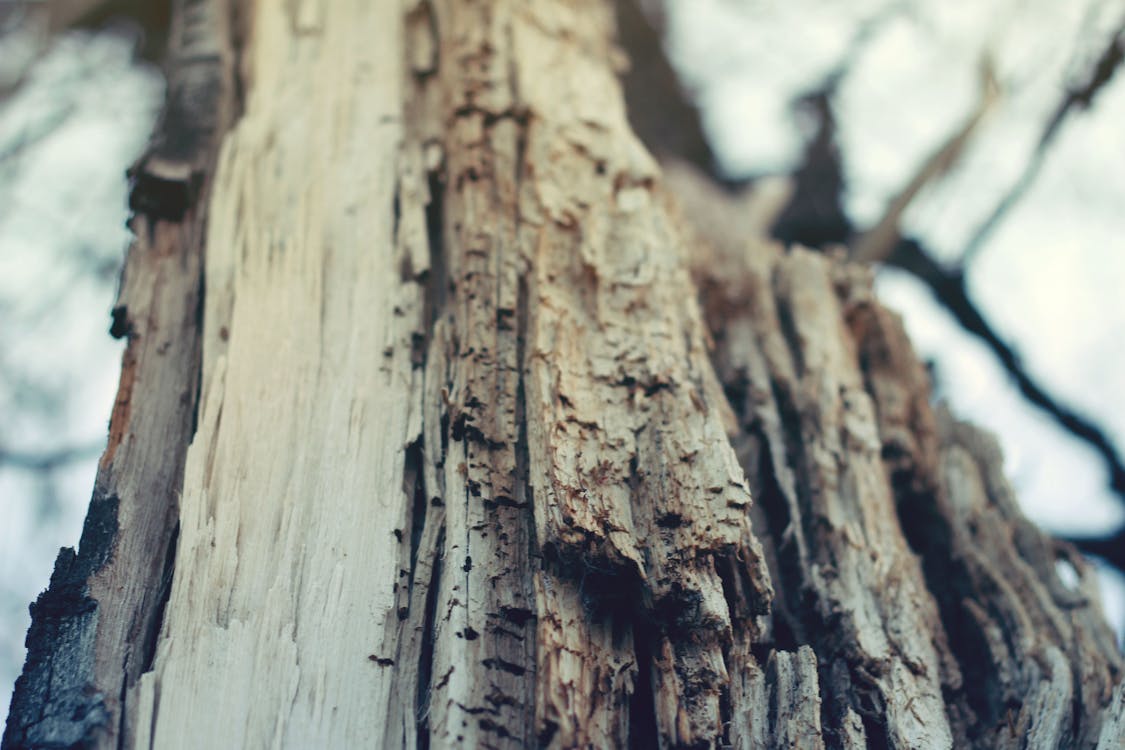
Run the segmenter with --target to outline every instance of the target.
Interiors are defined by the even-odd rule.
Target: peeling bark
[[[163,505],[145,506],[163,526],[92,503],[87,533],[145,542],[144,554],[84,541],[76,562],[60,560],[54,620],[39,612],[36,627],[72,628],[74,635],[38,635],[5,735],[5,748],[85,743],[102,746],[659,747],[1111,747],[1121,719],[1121,664],[1080,557],[1046,539],[1017,514],[994,448],[973,431],[931,411],[924,374],[895,319],[873,300],[867,275],[837,259],[771,244],[737,201],[672,166],[665,176],[626,122],[611,5],[593,0],[470,3],[449,0],[254,3],[234,50],[241,115],[223,139],[217,169],[158,142],[137,207],[161,217],[137,244],[191,221],[193,248],[202,248],[206,294],[159,332],[178,332],[174,374],[190,396],[181,404],[142,356],[150,329],[132,300],[117,329],[133,336],[104,465],[119,466],[141,444],[153,454],[127,468],[130,483],[159,467]],[[86,657],[64,691],[26,687],[89,646],[90,633],[139,622],[148,639],[127,680],[111,657]],[[1066,589],[1054,570],[1060,555],[1079,571],[1079,590]],[[67,718],[65,736],[36,729],[34,714]],[[199,295],[199,256],[173,282]],[[212,145],[226,127],[188,129]],[[197,195],[207,202],[206,226],[194,215]],[[140,419],[151,408],[179,427]],[[118,570],[112,591],[97,571]]]
[[[118,746],[131,744],[133,706],[127,695],[151,661],[170,581],[178,522],[177,503],[183,480],[184,453],[194,429],[200,353],[198,322],[203,305],[201,267],[207,207],[218,143],[235,113],[233,12],[224,1],[177,4],[170,40],[166,113],[145,155],[132,170],[130,225],[136,238],[128,253],[110,333],[128,340],[105,453],[100,461],[92,499],[78,550],[61,549],[49,587],[32,606],[32,625],[27,637],[28,659],[15,687],[2,747]]]

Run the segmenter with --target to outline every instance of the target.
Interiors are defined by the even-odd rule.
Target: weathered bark
[[[171,30],[166,110],[150,148],[134,169],[130,201],[135,212],[130,224],[136,238],[128,253],[110,333],[128,339],[106,450],[102,457],[78,552],[61,549],[48,589],[32,607],[32,626],[27,637],[28,659],[15,688],[3,740],[3,747],[58,747],[80,745],[97,737],[105,747],[127,742],[128,691],[150,666],[169,585],[178,518],[176,500],[183,481],[184,455],[194,427],[199,377],[202,249],[212,168],[220,139],[235,113],[233,18],[225,3],[185,3],[178,8]]]
[[[873,299],[866,270],[797,247],[790,252],[760,239],[759,229],[738,219],[751,213],[680,167],[668,173],[686,214],[695,216],[707,240],[694,265],[715,342],[715,364],[744,429],[734,440],[764,518],[758,523],[775,576],[774,624],[789,631],[778,642],[812,643],[828,686],[826,734],[845,747],[857,717],[869,744],[916,747],[953,743],[955,747],[1090,747],[1096,742],[1102,721],[1121,712],[1107,707],[1114,684],[1120,681],[1123,661],[1097,603],[1097,583],[1092,569],[1069,546],[1050,540],[1021,516],[1003,474],[1000,454],[992,439],[930,407],[926,372],[911,351],[900,322]],[[1072,589],[1060,582],[1055,562],[1073,565],[1080,582]]]
[[[1089,569],[1018,516],[992,447],[973,431],[931,411],[924,374],[895,319],[873,301],[867,276],[837,260],[765,243],[749,212],[677,169],[667,179],[626,123],[611,3],[573,0],[256,2],[243,46],[221,24],[201,36],[239,58],[215,60],[217,103],[245,91],[245,103],[212,172],[211,157],[227,118],[220,113],[188,161],[148,160],[138,195],[138,237],[125,278],[161,258],[146,246],[170,231],[182,265],[119,316],[132,338],[104,466],[116,469],[117,525],[102,523],[105,494],[96,494],[76,567],[65,556],[35,612],[28,666],[16,691],[3,746],[747,747],[1114,746],[1122,719],[1121,658],[1099,613]],[[220,0],[185,2],[179,18],[231,19]],[[181,218],[143,199],[180,191],[189,210]],[[1079,590],[1067,590],[1054,573],[1060,553],[1079,571]],[[206,300],[198,319],[199,252],[204,252]],[[154,365],[130,366],[151,349]],[[168,127],[185,115],[170,105]]]

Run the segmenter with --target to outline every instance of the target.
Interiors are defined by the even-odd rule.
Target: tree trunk
[[[595,0],[359,0],[248,3],[245,19],[220,0],[181,0],[173,23],[170,98],[160,134],[135,176],[135,233],[114,330],[129,337],[119,398],[80,549],[61,553],[50,588],[34,606],[28,661],[14,695],[3,747],[866,747],[1122,747],[1122,658],[1102,617],[1090,566],[1019,516],[991,440],[929,407],[926,378],[896,319],[873,300],[868,273],[831,257],[765,243],[753,211],[673,164],[664,175],[626,121],[612,4]],[[1074,567],[1076,586],[1059,580],[1057,562]]]

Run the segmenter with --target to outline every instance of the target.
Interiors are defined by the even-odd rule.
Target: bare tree
[[[1069,546],[1052,541],[1019,516],[992,441],[930,407],[926,377],[895,318],[871,297],[869,272],[832,255],[772,244],[755,210],[682,166],[660,167],[631,129],[617,75],[627,63],[614,38],[614,5],[598,0],[254,3],[182,0],[172,20],[168,107],[150,152],[134,171],[134,232],[113,331],[129,339],[114,417],[79,550],[62,551],[49,589],[34,606],[27,664],[13,696],[3,747],[344,746],[415,747],[1120,747],[1125,711],[1121,656],[1102,618],[1091,569]],[[1069,586],[1056,571],[1061,562],[1077,574]]]

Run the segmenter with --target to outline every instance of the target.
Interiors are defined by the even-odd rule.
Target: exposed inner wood
[[[400,536],[407,523],[403,455],[420,434],[422,375],[412,348],[422,329],[422,287],[410,272],[411,248],[396,237],[395,210],[399,176],[411,161],[403,142],[403,44],[394,1],[343,4],[332,12],[315,4],[256,4],[245,64],[249,83],[244,115],[225,140],[216,178],[206,250],[207,306],[204,319],[203,391],[198,428],[187,455],[175,577],[153,669],[138,686],[138,745],[151,747],[252,746],[268,741],[291,747],[352,747],[368,744],[389,699],[395,648],[384,641],[387,618],[392,618]]]
[[[111,543],[60,559],[58,592],[36,616],[45,638],[18,696],[21,718],[5,732],[4,747],[47,746],[54,740],[107,746],[813,748],[1120,747],[1122,659],[1100,612],[1090,566],[1019,516],[993,442],[930,406],[927,379],[896,318],[873,299],[869,273],[836,256],[766,243],[759,211],[675,165],[659,166],[626,122],[612,4],[593,0],[344,0],[248,4],[243,35],[222,3],[183,3],[209,48],[182,63],[193,81],[204,58],[222,62],[220,115],[243,108],[232,130],[217,120],[154,147],[139,195],[138,244],[129,258],[120,331],[132,336],[103,470],[88,529],[104,520]],[[87,654],[67,681],[50,682],[72,653]],[[1079,584],[1069,589],[1056,574],[1057,561],[1074,566]],[[212,149],[175,148],[184,139]]]

